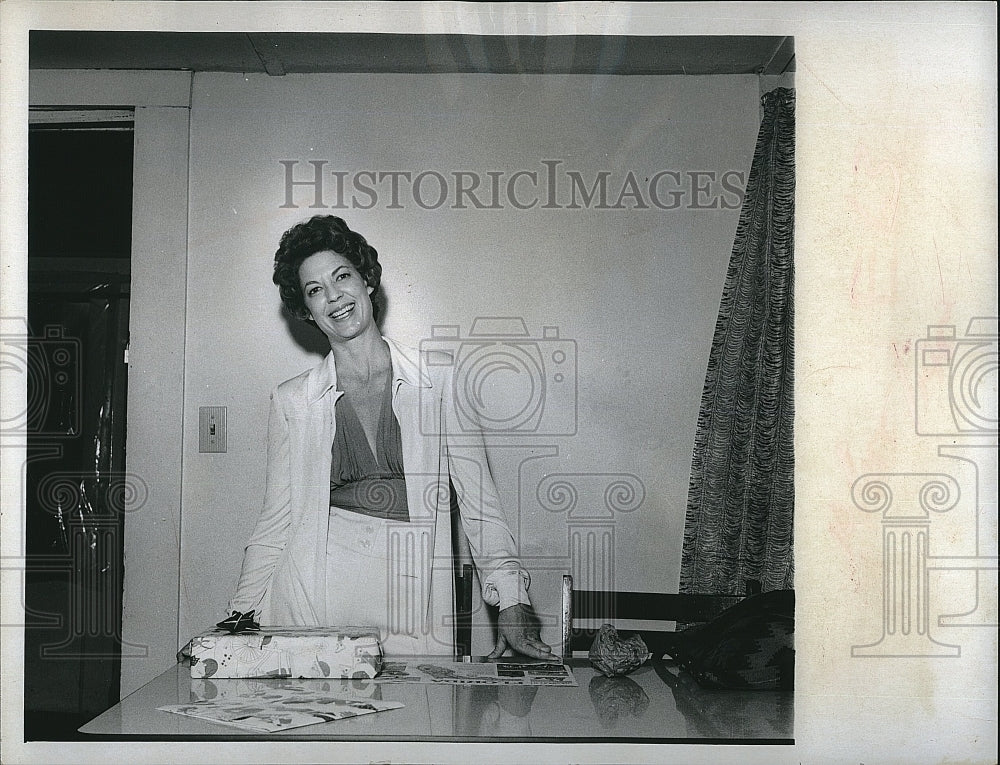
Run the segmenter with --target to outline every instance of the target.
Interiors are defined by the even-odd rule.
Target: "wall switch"
[[[227,452],[226,417],[226,406],[207,406],[199,408],[199,453],[222,453]]]

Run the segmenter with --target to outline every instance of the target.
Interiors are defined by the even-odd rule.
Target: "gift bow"
[[[255,611],[252,610],[245,613],[235,611],[227,618],[216,625],[218,628],[227,630],[234,634],[247,631],[260,631],[260,624],[254,619]]]

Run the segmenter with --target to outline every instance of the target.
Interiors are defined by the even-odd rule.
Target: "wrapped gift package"
[[[376,629],[357,627],[265,627],[259,631],[232,633],[224,629],[212,629],[193,638],[180,652],[181,659],[190,662],[190,675],[196,678],[375,678],[383,667],[383,652]]]

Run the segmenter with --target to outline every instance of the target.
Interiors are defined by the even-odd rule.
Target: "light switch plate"
[[[227,451],[226,417],[226,406],[205,406],[199,408],[199,453],[223,453]]]

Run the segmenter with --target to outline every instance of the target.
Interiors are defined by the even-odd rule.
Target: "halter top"
[[[392,408],[391,379],[390,374],[383,395],[378,427],[376,432],[374,453],[348,394],[342,395],[335,405],[336,432],[332,450],[330,504],[345,510],[384,519],[409,522],[400,428]]]

